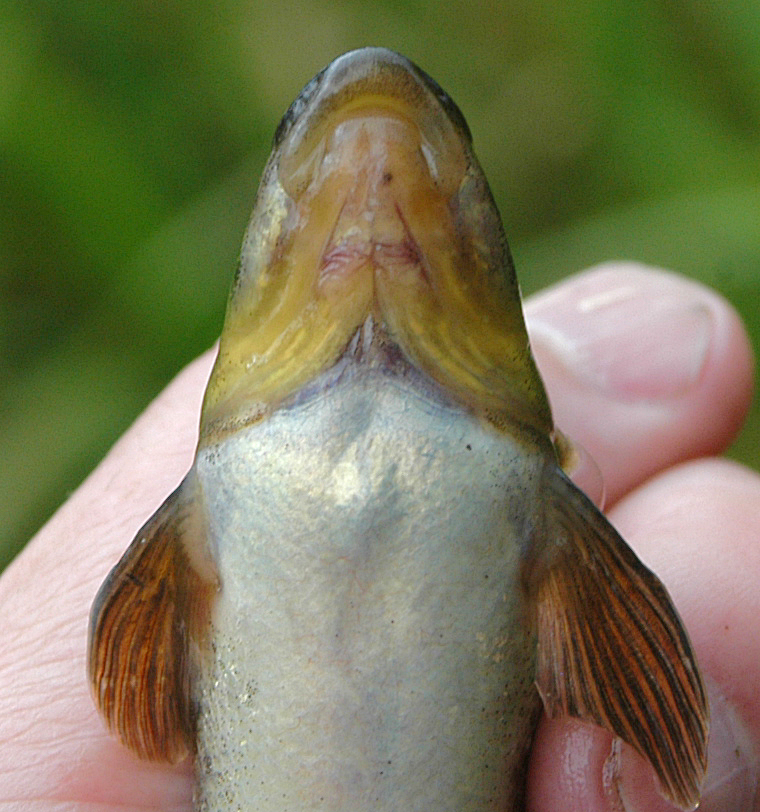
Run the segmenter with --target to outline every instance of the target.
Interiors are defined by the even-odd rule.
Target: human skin
[[[752,391],[752,358],[746,335],[733,309],[715,293],[683,277],[619,262],[578,275],[527,302],[526,313],[534,351],[551,400],[557,425],[593,457],[605,481],[609,518],[639,555],[664,581],[688,629],[707,682],[713,717],[709,769],[702,808],[706,812],[760,809],[752,799],[757,778],[760,731],[760,636],[755,632],[760,611],[759,475],[716,456],[732,441],[745,417]],[[92,704],[85,676],[87,616],[97,588],[143,522],[175,487],[192,462],[202,395],[214,355],[210,351],[187,367],[152,404],[0,578],[0,810],[88,812],[192,809],[192,768],[189,761],[175,767],[140,762],[107,733]],[[621,796],[630,809],[652,812],[670,808],[657,794],[649,767],[625,747],[619,752],[605,732],[575,720],[542,720],[531,760],[528,809],[532,812],[597,812],[619,808]]]

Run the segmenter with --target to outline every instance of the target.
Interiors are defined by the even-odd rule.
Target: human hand
[[[751,359],[746,337],[732,310],[714,294],[688,280],[627,265],[611,265],[567,281],[528,304],[527,315],[536,354],[560,428],[592,454],[604,475],[613,523],[666,584],[688,628],[707,681],[714,719],[704,811],[749,810],[759,767],[751,746],[760,739],[760,638],[754,631],[760,603],[756,588],[760,551],[755,543],[760,476],[727,461],[694,458],[721,452],[734,436],[746,412],[751,392]],[[88,812],[191,809],[192,770],[189,762],[174,768],[140,762],[107,733],[92,704],[85,678],[87,615],[98,586],[143,522],[175,487],[192,462],[202,393],[214,355],[208,353],[182,371],[0,578],[0,809]],[[655,792],[648,767],[623,748],[620,783],[608,768],[606,785],[602,778],[611,740],[600,730],[571,720],[543,721],[533,753],[529,787],[529,809],[595,812],[614,808],[616,787],[637,784],[640,810],[668,809]]]
[[[752,356],[734,312],[708,290],[688,280],[631,264],[606,265],[564,282],[534,298],[525,308],[535,356],[549,392],[556,424],[588,452],[602,470],[611,522],[667,587],[688,630],[705,679],[711,710],[708,771],[699,812],[749,812],[760,809],[758,778],[760,734],[760,636],[756,631],[760,602],[756,585],[760,571],[759,520],[760,478],[755,472],[714,456],[731,442],[746,415],[752,391]],[[600,729],[571,719],[543,721],[532,752],[528,807],[531,812],[599,812],[624,809],[628,812],[663,812],[674,808],[657,793],[653,771],[625,744],[616,764],[611,737]]]

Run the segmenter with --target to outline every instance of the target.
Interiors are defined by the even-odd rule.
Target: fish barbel
[[[528,343],[517,282],[500,219],[460,110],[434,81],[400,54],[369,47],[339,57],[304,88],[278,127],[241,252],[217,357],[205,397],[196,457],[189,474],[145,525],[102,586],[92,609],[88,663],[95,699],[109,726],[141,757],[174,762],[195,753],[197,810],[364,812],[508,812],[522,809],[526,761],[542,704],[549,715],[569,714],[597,723],[650,760],[665,795],[686,810],[696,806],[706,767],[707,711],[705,693],[688,638],[665,589],[562,470],[564,454]]]

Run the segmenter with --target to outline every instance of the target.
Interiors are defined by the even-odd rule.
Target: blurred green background
[[[402,51],[432,74],[462,107],[505,221],[526,293],[600,260],[630,258],[674,268],[719,288],[740,310],[760,347],[760,4],[734,0],[710,5],[696,0],[445,2],[342,0],[176,2],[109,2],[105,0],[5,0],[0,6],[0,410],[0,568],[47,518],[172,375],[216,339],[243,231],[274,128],[292,98],[315,72],[345,49],[378,43]],[[731,454],[757,467],[760,415],[756,413]]]

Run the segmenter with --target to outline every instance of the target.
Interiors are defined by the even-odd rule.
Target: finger
[[[680,461],[722,451],[734,438],[749,408],[752,390],[752,355],[747,336],[735,311],[721,296],[690,279],[630,263],[609,263],[567,280],[530,300],[525,309],[533,348],[548,389],[556,423],[569,437],[587,450],[600,467],[610,503],[654,473]]]
[[[663,577],[688,629],[706,681],[712,713],[707,775],[700,812],[757,809],[760,735],[760,637],[756,630],[760,607],[757,579],[760,572],[760,548],[757,544],[757,506],[760,502],[760,476],[727,461],[705,460],[683,464],[657,477],[622,500],[611,513],[614,522],[650,566]],[[618,809],[622,797],[627,812],[658,812],[673,809],[658,796],[651,769],[626,746],[619,755],[611,757],[611,739],[605,732],[574,720],[543,721],[533,752],[530,779],[530,808],[536,812],[555,809],[596,811]]]
[[[96,712],[84,677],[88,611],[98,587],[143,522],[178,483],[192,462],[202,394],[213,357],[208,353],[188,367],[151,405],[87,480],[31,542],[0,579],[0,674],[8,675],[0,695],[0,804],[10,800],[32,810],[81,809],[91,812],[121,809],[190,810],[193,786],[189,764],[172,769],[139,761],[109,735]]]

